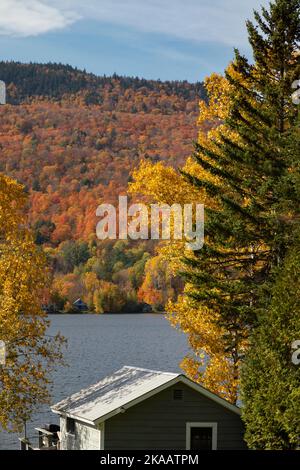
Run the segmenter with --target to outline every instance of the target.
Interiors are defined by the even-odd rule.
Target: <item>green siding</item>
[[[243,425],[240,417],[234,413],[202,395],[184,384],[177,384],[128,409],[125,413],[116,415],[105,422],[104,449],[109,450],[125,449],[182,450],[186,449],[186,422],[217,422],[218,426],[217,450],[234,450],[247,449],[243,439]],[[173,388],[184,390],[184,398],[181,402],[173,400]]]

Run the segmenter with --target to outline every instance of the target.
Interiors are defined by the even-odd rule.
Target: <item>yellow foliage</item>
[[[49,380],[48,373],[56,359],[61,359],[59,348],[62,338],[58,336],[54,341],[44,335],[49,324],[41,308],[41,304],[48,277],[44,256],[36,247],[30,232],[26,226],[24,211],[26,196],[21,185],[0,173],[0,339],[6,343],[6,363],[0,367],[0,424],[4,429],[20,430],[24,421],[28,419],[36,405],[49,400],[48,385]]]
[[[168,299],[173,298],[174,291],[172,287],[171,278],[165,258],[161,254],[148,260],[145,267],[145,278],[139,290],[138,295],[139,300],[147,303],[153,306],[157,310],[162,310]]]
[[[188,376],[202,384],[209,389],[232,402],[236,402],[238,386],[238,373],[237,366],[232,359],[231,353],[226,350],[224,338],[225,331],[217,324],[218,312],[194,306],[187,294],[191,286],[186,283],[183,295],[178,298],[176,302],[168,301],[166,310],[173,326],[178,327],[187,334],[193,354],[185,358],[181,365]],[[217,198],[209,197],[204,189],[198,189],[185,180],[182,174],[171,167],[166,166],[162,162],[154,163],[143,161],[133,174],[133,181],[129,187],[130,194],[141,195],[149,203],[165,203],[171,205],[175,203],[203,203],[206,208],[218,209],[218,203]],[[198,120],[199,131],[198,142],[202,146],[213,150],[220,137],[220,133],[229,133],[223,123],[230,110],[231,98],[231,86],[225,77],[213,73],[205,82],[209,97],[209,103],[200,102],[200,112]],[[187,269],[182,263],[181,259],[185,251],[184,241],[173,241],[160,243],[159,254],[169,265],[169,270],[174,274],[180,270]],[[201,180],[205,180],[215,184],[221,184],[218,178],[203,169],[194,159],[189,157],[181,170]],[[231,64],[227,71],[237,78]],[[146,285],[151,284],[148,276],[145,280]],[[242,340],[239,347],[244,349],[245,345]],[[208,123],[211,129],[206,131]]]
[[[217,312],[204,307],[200,308],[194,306],[190,298],[186,295],[190,288],[189,284],[185,284],[185,293],[179,297],[176,302],[169,301],[167,306],[168,318],[173,326],[178,328],[182,331],[187,334],[190,346],[194,354],[185,357],[182,362],[181,366],[188,376],[213,392],[232,402],[236,401],[238,383],[230,352],[226,351],[224,339],[225,331],[217,323],[219,318]]]

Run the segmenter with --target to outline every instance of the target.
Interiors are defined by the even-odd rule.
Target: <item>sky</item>
[[[236,46],[244,54],[251,58],[251,52],[247,40],[245,20],[253,17],[253,10],[268,5],[268,0],[22,0],[0,0],[0,60],[15,60],[23,62],[57,62],[66,63],[99,75],[116,73],[120,75],[137,76],[149,79],[200,81],[213,72],[222,72],[233,56],[233,50]]]

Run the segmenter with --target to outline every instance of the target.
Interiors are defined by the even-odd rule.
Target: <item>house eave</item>
[[[110,418],[120,413],[124,412],[128,409],[145,400],[151,397],[177,383],[181,382],[193,389],[207,398],[212,400],[221,406],[236,414],[240,416],[241,414],[241,409],[237,406],[232,404],[226,400],[211,392],[200,385],[187,378],[183,375],[179,375],[168,382],[156,388],[151,391],[146,393],[122,406],[98,418],[94,422],[95,426],[96,426],[104,422]]]
[[[195,390],[203,396],[213,401],[219,405],[240,416],[241,414],[241,409],[237,406],[231,403],[206,389],[199,384],[196,383],[181,374],[180,374],[166,382],[132,400],[125,404],[117,407],[109,412],[93,420],[84,418],[80,415],[72,414],[67,411],[51,408],[52,412],[63,417],[68,417],[96,427],[100,424],[106,421],[112,417],[121,413],[126,412],[126,410],[138,404],[175,384],[180,382]]]
[[[180,378],[181,381],[195,390],[199,392],[204,396],[212,400],[225,408],[238,415],[241,416],[241,410],[238,406],[231,403],[212,392],[211,392],[203,387],[201,385],[194,382],[183,375],[181,375]]]
[[[95,425],[94,421],[86,419],[81,416],[76,415],[71,413],[69,413],[66,411],[58,410],[54,408],[51,408],[51,411],[54,413],[59,415],[64,418],[70,418],[83,423],[88,424],[92,426],[96,426]]]

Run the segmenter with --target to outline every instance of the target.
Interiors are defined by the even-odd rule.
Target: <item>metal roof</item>
[[[124,367],[90,387],[72,395],[68,398],[56,404],[52,407],[52,411],[73,416],[88,422],[93,422],[110,413],[121,408],[130,402],[171,381],[181,374],[176,374],[132,367],[124,366]]]
[[[73,302],[73,306],[75,304],[82,304],[86,305],[85,301],[84,303],[83,300],[80,298],[79,298]]]
[[[102,421],[116,414],[123,412],[128,408],[166,388],[178,382],[182,382],[189,386],[208,398],[214,401],[233,412],[240,414],[240,409],[236,406],[223,399],[181,374],[171,373],[133,367],[125,366],[124,367],[93,385],[74,394],[60,402],[52,406],[52,412],[67,416],[92,424]]]

